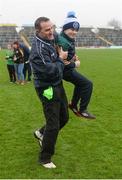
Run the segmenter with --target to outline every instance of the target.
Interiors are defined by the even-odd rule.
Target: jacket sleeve
[[[50,53],[47,48],[47,47],[40,49],[36,51],[32,48],[36,48],[32,46],[31,54],[30,57],[30,61],[32,65],[33,73],[35,77],[36,78],[45,80],[47,82],[53,81],[54,82],[58,80],[58,79],[62,79],[63,75],[64,64],[62,60],[59,58],[58,57],[55,53],[50,54]]]
[[[66,65],[65,64],[65,69],[68,69],[75,68],[75,62],[70,62],[70,64]]]
[[[75,62],[73,62],[71,61],[73,56],[72,51],[72,49],[70,52],[70,45],[67,40],[63,37],[59,35],[58,36],[56,40],[56,43],[60,48],[61,46],[64,51],[68,51],[68,56],[67,60],[71,62],[69,63],[71,64],[65,65],[65,69],[68,69],[75,68]]]

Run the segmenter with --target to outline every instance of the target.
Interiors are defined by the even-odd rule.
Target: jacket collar
[[[75,39],[71,38],[62,31],[61,34],[63,37],[72,42],[75,42]]]
[[[37,37],[35,38],[42,42],[49,45],[53,44],[53,40],[49,40],[39,37],[41,36],[36,35],[35,37]]]

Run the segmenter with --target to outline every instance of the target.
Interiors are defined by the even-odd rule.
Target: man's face
[[[73,39],[75,39],[75,38],[77,34],[79,32],[74,29],[68,29],[63,32],[68,36]]]
[[[41,28],[39,34],[38,35],[42,38],[49,40],[53,40],[54,38],[54,34],[53,36],[54,30],[54,26],[52,22],[50,21],[46,21],[48,22],[43,22],[40,24]]]

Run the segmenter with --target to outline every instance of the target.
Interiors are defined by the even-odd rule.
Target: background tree
[[[107,25],[114,27],[114,29],[120,30],[122,25],[122,23],[119,21],[115,19],[113,19],[107,23],[109,24]]]

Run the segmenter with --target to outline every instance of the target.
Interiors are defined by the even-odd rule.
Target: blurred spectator
[[[24,56],[24,70],[23,68],[24,79],[26,82],[26,79],[29,83],[31,80],[31,78],[32,72],[29,60],[30,51],[29,48],[28,48],[22,43],[19,44],[19,45],[22,50],[23,50]],[[27,79],[26,78],[27,76]]]
[[[16,78],[14,64],[13,58],[14,54],[12,49],[12,45],[10,44],[8,44],[5,59],[6,57],[7,63],[7,67],[9,75],[10,80],[11,84],[12,82],[15,83],[16,82]]]
[[[18,78],[17,83],[18,84],[24,85],[25,84],[23,71],[24,67],[24,54],[22,50],[19,45],[18,41],[16,41],[13,43],[14,53],[14,61],[15,65],[14,63],[15,67],[15,69],[17,76],[17,80]]]

